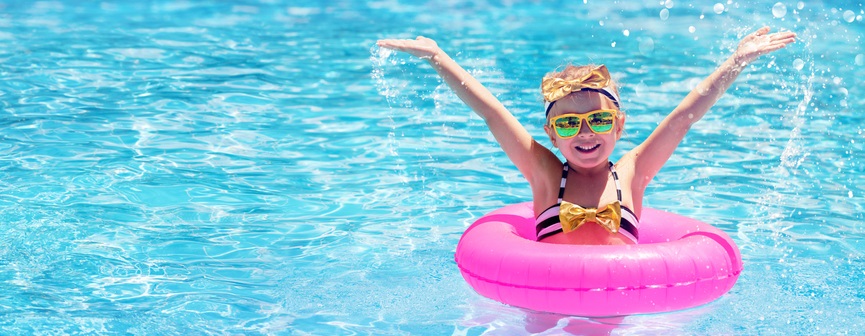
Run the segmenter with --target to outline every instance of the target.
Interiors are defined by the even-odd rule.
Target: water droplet
[[[848,196],[849,198],[853,198],[853,193],[852,191],[848,191]]]
[[[382,48],[377,48],[376,53],[378,58],[383,58],[381,59],[389,58],[390,56],[394,54],[394,52],[392,49]]]
[[[839,77],[833,77],[833,80],[832,80],[834,84],[839,85],[842,81],[843,80]]]
[[[612,42],[611,45],[611,47],[615,48],[616,46],[616,42]]]
[[[627,29],[623,31],[623,35],[625,36],[629,36],[630,34],[629,29],[628,31]]]
[[[716,3],[713,8],[714,12],[717,14],[722,14],[725,8],[723,4],[719,3]]]
[[[854,61],[856,65],[861,66],[865,65],[865,55],[861,54],[859,54],[855,57]]]
[[[665,7],[669,9],[669,8],[673,8],[674,4],[675,3],[671,0],[666,0],[664,4]]]
[[[775,18],[781,18],[785,16],[787,11],[786,7],[783,3],[779,2],[772,7],[772,13]]]
[[[804,7],[805,6],[804,2],[801,2],[801,1],[797,3],[797,8],[798,10],[802,10]]]
[[[800,59],[796,58],[793,63],[793,67],[797,70],[801,70],[804,66],[804,61]]]
[[[850,10],[848,10],[843,13],[843,17],[846,22],[851,23],[855,20],[855,16],[856,16],[854,12]]]
[[[652,38],[650,37],[646,37],[648,38],[643,38],[639,40],[639,47],[638,47],[641,54],[645,56],[648,56],[652,54],[654,49],[654,42]]]
[[[665,8],[661,10],[659,15],[660,15],[661,20],[667,20],[669,16],[669,10],[666,8]]]
[[[690,33],[694,33],[696,29],[695,28],[694,26],[690,26],[688,30],[689,30]]]

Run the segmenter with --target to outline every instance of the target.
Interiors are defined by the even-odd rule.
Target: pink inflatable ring
[[[580,316],[612,316],[662,312],[689,308],[713,301],[732,288],[743,268],[740,253],[734,242],[721,230],[693,219],[653,209],[644,209],[641,218],[639,244],[619,246],[599,245],[563,245],[535,242],[534,215],[530,202],[505,207],[481,217],[465,231],[456,249],[455,260],[465,280],[479,294],[506,304],[533,310]]]

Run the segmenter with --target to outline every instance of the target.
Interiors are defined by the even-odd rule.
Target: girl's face
[[[607,164],[617,141],[620,137],[623,129],[624,116],[619,112],[618,117],[614,119],[613,131],[606,134],[596,134],[588,126],[585,120],[581,121],[579,133],[573,137],[564,139],[557,135],[550,125],[549,120],[556,116],[572,113],[579,114],[597,110],[606,109],[618,110],[613,102],[599,93],[586,91],[572,93],[556,102],[551,109],[544,128],[555,147],[557,147],[572,166],[584,168],[592,168]]]

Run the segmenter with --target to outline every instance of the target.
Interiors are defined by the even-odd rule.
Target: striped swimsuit
[[[569,168],[567,161],[563,166],[563,170],[558,199],[558,203],[548,208],[539,215],[536,220],[536,232],[538,241],[557,233],[563,232],[561,222],[559,217],[560,207],[564,194]],[[638,239],[638,231],[637,226],[639,222],[635,214],[629,208],[622,206],[622,210],[620,228],[619,232],[636,244]],[[613,176],[617,190],[618,201],[622,203],[622,196],[620,184],[613,163],[610,161],[610,170]]]

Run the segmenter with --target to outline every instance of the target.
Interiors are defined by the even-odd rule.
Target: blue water
[[[727,2],[690,5],[685,2],[519,1],[462,2],[264,1],[188,1],[94,2],[62,1],[5,1],[0,11],[0,334],[413,334],[501,335],[526,334],[860,334],[865,327],[865,149],[863,135],[865,96],[865,26],[862,2]],[[501,206],[530,199],[529,187],[498,147],[482,123],[447,89],[425,63],[373,47],[379,38],[430,36],[488,86],[544,145],[539,78],[566,63],[606,63],[621,84],[628,125],[614,158],[641,142],[694,85],[729,55],[740,37],[762,25],[798,32],[799,42],[750,66],[712,111],[692,131],[647,191],[645,205],[699,218],[723,229],[740,245],[745,267],[737,285],[719,300],[691,310],[604,320],[530,313],[480,297],[463,282],[452,257],[461,232],[476,218]]]

